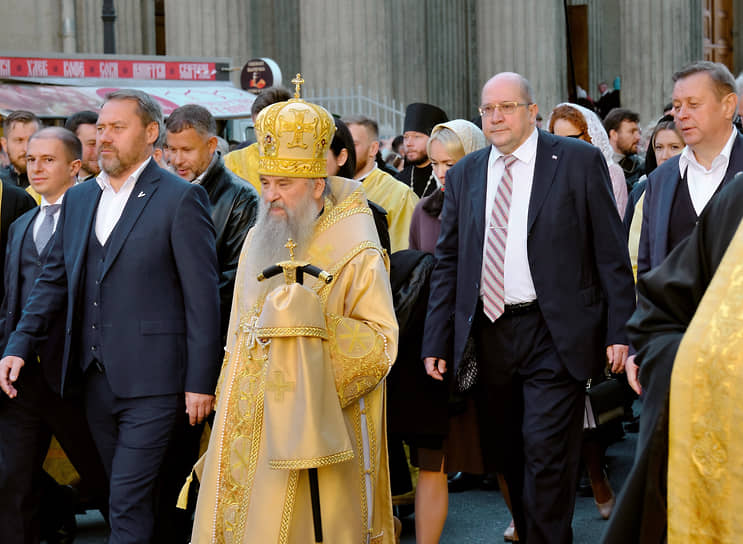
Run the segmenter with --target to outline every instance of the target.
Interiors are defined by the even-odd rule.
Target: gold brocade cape
[[[260,179],[257,171],[258,169],[259,151],[257,142],[246,147],[226,154],[223,159],[226,167],[238,176],[247,181],[261,194],[261,186]]]
[[[235,287],[225,360],[220,379],[214,428],[208,450],[195,469],[201,484],[195,515],[192,543],[305,543],[314,541],[307,466],[317,466],[324,540],[326,544],[394,543],[386,438],[384,379],[396,357],[397,333],[386,257],[380,248],[374,222],[359,183],[339,178],[328,178],[332,192],[315,227],[308,254],[299,257],[333,274],[330,286],[305,275],[305,287],[298,285],[276,287],[263,299],[261,285],[247,273],[254,230],[250,232],[242,251]]]
[[[743,539],[743,512],[738,501],[743,495],[743,404],[740,400],[740,393],[743,389],[743,226],[739,226],[681,342],[674,363],[671,380],[669,422],[668,501],[668,544],[736,543]]]
[[[387,220],[390,239],[391,253],[409,248],[409,239],[410,225],[414,209],[419,199],[411,188],[377,167],[363,180],[363,188],[369,200],[384,208],[387,212]]]

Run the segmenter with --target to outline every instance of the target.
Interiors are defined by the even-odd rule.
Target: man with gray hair
[[[206,189],[211,204],[211,216],[215,226],[217,252],[219,260],[220,286],[221,328],[223,339],[226,334],[236,271],[240,253],[246,234],[255,222],[259,205],[259,196],[254,188],[226,168],[217,148],[216,121],[207,109],[195,104],[189,104],[178,108],[171,113],[166,122],[166,140],[171,162],[176,174],[191,183],[199,184]]]
[[[192,426],[204,420],[212,411],[220,357],[218,280],[214,230],[209,213],[207,191],[159,168],[150,158],[162,118],[159,104],[144,92],[124,89],[108,94],[97,121],[99,159],[102,171],[95,181],[77,185],[66,192],[44,269],[32,288],[15,331],[10,335],[0,366],[0,386],[11,399],[18,395],[15,384],[26,362],[35,362],[34,349],[45,341],[53,314],[65,313],[65,331],[60,380],[63,395],[77,385],[83,388],[87,418],[110,483],[110,544],[151,543],[154,521],[153,499],[155,484],[175,426],[187,415]]]
[[[387,213],[387,225],[390,236],[391,252],[407,249],[409,245],[409,232],[413,211],[419,199],[412,188],[401,182],[379,168],[376,162],[376,158],[379,147],[379,131],[377,122],[367,117],[361,116],[354,116],[343,119],[352,136],[356,153],[356,170],[354,179],[361,182],[368,199],[383,207]]]

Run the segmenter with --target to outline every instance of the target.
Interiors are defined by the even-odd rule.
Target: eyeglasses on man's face
[[[479,106],[478,110],[482,117],[490,117],[497,110],[503,115],[511,115],[515,113],[518,107],[523,106],[529,106],[533,103],[521,103],[514,101],[510,101],[506,102],[502,102],[497,104],[486,104]]]

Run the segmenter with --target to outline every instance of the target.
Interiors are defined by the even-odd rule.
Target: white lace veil
[[[609,165],[614,163],[613,155],[613,151],[607,134],[600,119],[596,113],[582,106],[571,103],[561,103],[554,107],[568,106],[578,111],[583,117],[588,128],[588,133],[591,139],[591,143],[600,149],[606,160]],[[546,122],[546,126],[549,127],[553,109]]]

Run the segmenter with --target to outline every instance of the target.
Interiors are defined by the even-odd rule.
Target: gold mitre
[[[258,174],[262,175],[307,178],[323,178],[327,176],[326,158],[335,130],[335,124],[332,116],[321,106],[304,101],[300,97],[300,87],[304,82],[299,73],[292,81],[295,85],[294,98],[284,102],[275,103],[261,110],[255,122],[255,129],[259,150]]]

